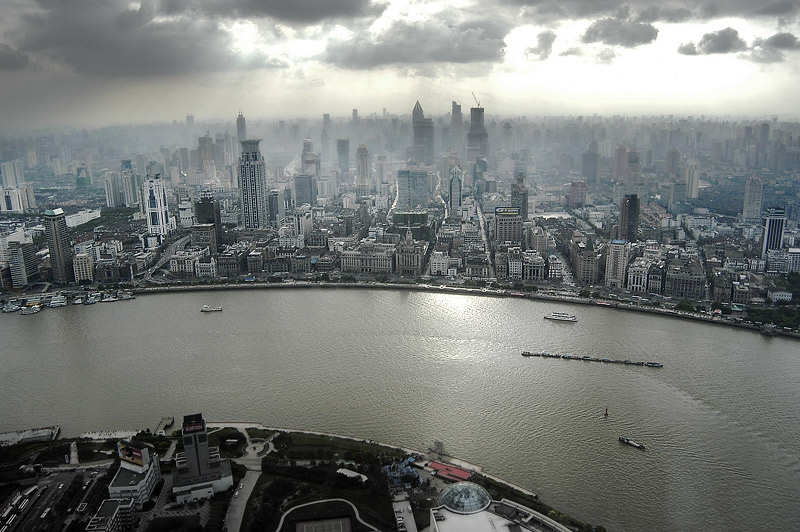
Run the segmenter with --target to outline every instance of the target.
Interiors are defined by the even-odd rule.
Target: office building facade
[[[259,149],[260,140],[253,139],[240,141],[242,151],[237,170],[237,178],[243,221],[245,229],[260,229],[269,227],[268,214],[268,194],[265,161]]]

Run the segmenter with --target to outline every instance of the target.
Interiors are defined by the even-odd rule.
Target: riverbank
[[[774,326],[741,321],[723,316],[702,315],[698,313],[679,311],[673,309],[650,306],[643,306],[616,301],[542,293],[538,291],[522,292],[503,289],[404,283],[391,283],[369,282],[343,283],[300,281],[275,283],[259,282],[211,284],[176,285],[136,288],[131,291],[136,294],[232,290],[284,290],[317,289],[376,290],[393,290],[442,293],[501,298],[518,298],[566,303],[588,306],[594,306],[618,310],[638,312],[661,316],[749,330],[770,336],[781,336],[800,339],[800,331],[782,329]]]

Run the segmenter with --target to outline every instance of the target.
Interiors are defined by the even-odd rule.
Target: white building
[[[149,234],[158,236],[160,241],[163,242],[164,238],[175,229],[175,221],[169,214],[166,188],[160,178],[149,177],[142,185],[142,196],[144,203],[144,212],[146,217]]]
[[[624,288],[626,284],[626,275],[630,249],[630,245],[626,240],[611,240],[607,248],[605,276],[605,285],[612,288]]]
[[[94,282],[94,260],[92,255],[88,253],[77,253],[73,259],[73,265],[75,278],[75,282],[79,283],[84,280],[88,280],[90,282]]]
[[[158,455],[152,456],[150,448],[144,443],[133,441],[118,441],[117,450],[120,460],[120,467],[108,487],[110,499],[132,499],[139,508],[149,499],[161,477]]]

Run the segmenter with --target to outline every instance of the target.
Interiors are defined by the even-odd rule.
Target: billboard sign
[[[142,450],[133,446],[128,442],[120,441],[118,444],[118,453],[121,460],[140,466],[144,465]]]
[[[495,207],[495,216],[513,216],[520,215],[521,208],[517,207]]]

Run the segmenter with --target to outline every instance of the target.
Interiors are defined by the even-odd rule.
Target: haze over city
[[[446,112],[450,100],[466,101],[474,91],[489,112],[510,115],[573,114],[647,114],[790,115],[800,104],[796,83],[800,50],[797,1],[755,3],[744,0],[699,3],[632,1],[541,1],[509,0],[441,2],[396,0],[384,2],[362,0],[235,2],[162,0],[137,2],[88,0],[62,2],[7,0],[0,7],[0,97],[3,118],[0,130],[8,132],[47,126],[82,126],[171,121],[191,112],[200,120],[229,117],[231,108],[245,107],[251,119],[348,114],[349,108],[361,108],[363,116],[386,108],[396,114],[423,97],[429,113]]]

